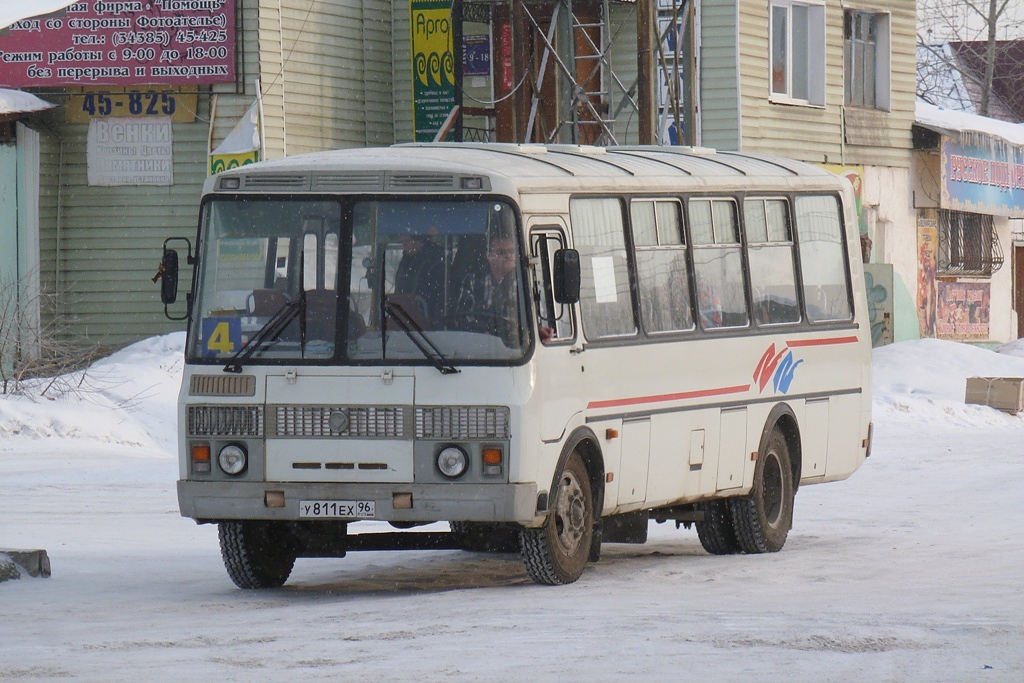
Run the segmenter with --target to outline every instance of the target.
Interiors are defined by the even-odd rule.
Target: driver
[[[513,238],[503,235],[491,237],[486,254],[486,267],[477,269],[467,275],[460,285],[456,302],[455,310],[462,329],[497,335],[510,347],[521,345],[517,290],[516,259],[517,254]]]

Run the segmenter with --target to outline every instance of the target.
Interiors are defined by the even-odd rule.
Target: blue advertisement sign
[[[473,35],[463,37],[463,76],[489,76],[491,71],[491,56],[489,35]]]
[[[974,213],[1017,218],[1024,218],[1024,148],[1013,146],[994,138],[980,139],[974,144],[959,142],[943,137],[941,147],[941,175],[942,189],[941,208]]]

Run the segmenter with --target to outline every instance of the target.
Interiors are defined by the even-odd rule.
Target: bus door
[[[575,351],[576,329],[572,305],[557,304],[552,286],[554,255],[558,250],[569,247],[563,220],[557,216],[541,216],[528,218],[530,259],[532,272],[532,294],[538,318],[539,339],[535,360],[537,365],[536,382],[542,440],[550,442],[566,438],[566,428],[573,416],[581,413],[586,405],[581,400],[581,386],[583,370],[580,355]]]

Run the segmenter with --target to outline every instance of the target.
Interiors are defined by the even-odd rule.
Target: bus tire
[[[730,503],[728,499],[715,499],[698,503],[698,509],[704,513],[704,521],[695,523],[700,543],[707,552],[714,555],[723,555],[740,553],[741,549],[736,533],[733,521]]]
[[[747,496],[730,499],[734,527],[740,548],[747,553],[777,552],[784,546],[788,533],[792,526],[795,491],[794,486],[794,477],[788,445],[782,432],[776,428],[771,433],[758,455],[754,476],[753,488]]]
[[[520,543],[521,556],[528,573],[536,583],[551,585],[564,585],[576,581],[583,572],[590,555],[593,530],[593,499],[587,470],[579,454],[573,451],[559,477],[554,498],[554,502],[544,526],[538,529],[522,529]]]
[[[222,557],[229,576],[239,588],[248,589],[274,588],[282,586],[287,580],[292,570],[296,556],[292,539],[277,523],[255,521],[228,521],[217,524]]]

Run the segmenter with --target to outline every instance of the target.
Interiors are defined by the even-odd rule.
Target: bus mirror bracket
[[[560,304],[573,304],[578,302],[580,297],[581,269],[579,251],[565,248],[557,250],[554,254],[553,272],[555,301]]]
[[[182,317],[171,315],[168,307],[177,301],[179,277],[179,258],[178,251],[170,246],[171,242],[180,241],[185,243],[186,263],[192,265],[195,261],[191,243],[187,238],[174,237],[164,240],[161,260],[156,273],[151,280],[155,283],[159,280],[161,301],[164,305],[164,315],[171,320],[183,320],[187,318],[188,310]],[[189,304],[191,303],[191,297],[187,297]]]

